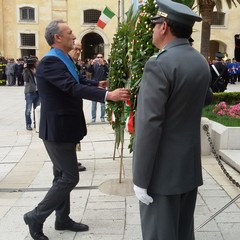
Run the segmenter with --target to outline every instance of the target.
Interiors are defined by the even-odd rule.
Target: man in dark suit
[[[159,8],[156,16],[152,20],[154,25],[153,34],[153,44],[160,50],[157,56],[151,57],[145,65],[144,71],[137,100],[136,123],[133,153],[133,180],[135,193],[140,202],[140,212],[143,240],[194,240],[194,222],[193,218],[197,194],[197,189],[202,183],[200,137],[200,128],[201,114],[211,77],[208,63],[204,57],[190,45],[188,40],[191,35],[194,22],[202,19],[185,5],[167,0],[156,0]],[[179,60],[180,55],[183,60]]]
[[[67,23],[61,20],[55,20],[48,25],[45,32],[45,37],[51,49],[42,59],[38,65],[36,74],[38,89],[41,101],[41,113],[39,135],[43,142],[53,164],[53,173],[54,175],[53,184],[42,201],[38,204],[36,208],[24,215],[24,222],[28,225],[32,238],[36,240],[48,240],[48,238],[43,232],[43,224],[48,216],[54,211],[56,212],[55,230],[88,231],[89,227],[87,225],[73,221],[69,216],[70,212],[70,193],[78,183],[79,177],[77,159],[75,146],[87,133],[84,115],[82,107],[82,99],[86,99],[103,102],[107,100],[118,101],[129,99],[129,91],[126,89],[116,89],[115,91],[109,92],[103,89],[82,84],[76,71],[73,63],[68,53],[73,47],[75,37]]]

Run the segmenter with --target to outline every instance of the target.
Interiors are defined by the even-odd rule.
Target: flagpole
[[[124,6],[124,0],[122,0],[122,21],[123,23],[125,19]]]
[[[118,27],[120,23],[120,0],[118,0]]]

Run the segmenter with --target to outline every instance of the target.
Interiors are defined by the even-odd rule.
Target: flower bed
[[[235,105],[228,106],[226,103],[226,102],[223,101],[221,102],[220,103],[215,105],[215,107],[212,112],[220,116],[227,116],[235,118],[240,118],[240,103],[239,103]]]

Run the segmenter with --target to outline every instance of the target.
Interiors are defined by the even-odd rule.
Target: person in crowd
[[[5,70],[6,71],[7,60],[2,56],[0,56],[0,84],[2,85],[6,85],[6,81],[7,79],[6,74]]]
[[[17,80],[17,84],[18,86],[22,86],[24,85],[23,74],[23,70],[24,66],[23,68],[24,60],[20,58],[18,60],[17,58],[17,63],[15,65],[15,70],[14,68],[16,78]]]
[[[8,86],[14,86],[16,84],[15,71],[15,64],[16,64],[14,59],[12,57],[10,60],[9,58],[5,69],[5,74],[6,72]]]
[[[133,180],[135,193],[140,202],[140,214],[143,240],[159,239],[164,240],[194,240],[194,212],[198,187],[203,184],[201,165],[200,130],[201,113],[211,78],[209,65],[206,59],[190,45],[188,39],[191,35],[195,21],[201,21],[200,17],[185,5],[168,0],[157,0],[158,10],[157,15],[152,18],[153,26],[153,44],[159,49],[159,53],[150,58],[145,65],[138,95],[135,123],[135,133],[133,149]],[[180,61],[176,56],[181,56],[185,61]]]
[[[80,76],[80,64],[79,66],[78,62],[81,52],[81,43],[76,41],[75,39],[73,50],[72,48],[68,54],[69,54],[69,55],[72,59],[76,67],[77,73],[78,71],[79,78],[83,77],[82,76],[81,74]],[[86,171],[86,167],[81,164],[81,162],[78,162],[78,170],[81,171]],[[79,149],[80,147],[80,142],[79,142],[76,148]]]
[[[30,131],[33,130],[32,127],[32,121],[34,129],[36,127],[35,118],[35,111],[36,107],[40,105],[40,100],[36,82],[36,67],[38,62],[38,58],[36,57],[32,57],[26,60],[26,67],[23,72],[23,79],[25,83],[24,93],[25,95],[26,104],[25,111],[25,115],[26,129]],[[31,116],[32,110],[33,108],[33,122]]]
[[[107,64],[104,60],[103,54],[99,53],[95,59],[93,60],[88,68],[88,72],[90,72],[93,80],[100,81],[106,80],[108,75],[109,69]],[[92,101],[92,122],[95,123],[96,121],[97,103],[96,101]],[[101,103],[101,111],[100,118],[101,122],[105,122],[105,103]]]
[[[56,212],[55,227],[56,230],[66,230],[78,232],[90,230],[88,226],[82,223],[77,223],[70,218],[70,194],[79,181],[78,167],[76,149],[76,145],[87,133],[86,125],[82,105],[82,99],[104,102],[105,101],[126,101],[129,97],[129,90],[124,88],[109,91],[95,86],[89,86],[81,83],[74,64],[68,53],[73,48],[75,37],[71,29],[65,21],[61,20],[52,20],[45,29],[45,38],[51,49],[41,60],[38,65],[36,73],[37,85],[41,102],[41,111],[40,118],[39,137],[42,139],[48,154],[52,162],[54,179],[51,187],[44,198],[32,211],[25,213],[23,217],[26,224],[28,225],[31,237],[36,240],[48,240],[48,238],[43,232],[43,225],[48,216],[54,211]]]
[[[223,60],[224,56],[224,54],[220,52],[217,52],[215,55],[215,60],[210,66],[211,74],[212,78],[211,83],[211,87],[213,92],[224,92],[227,88],[227,86],[229,82],[229,77],[228,68],[226,65]]]
[[[237,67],[237,63],[235,59],[236,58],[232,58],[232,61],[228,63],[227,68],[228,66],[228,72],[230,76],[229,75],[230,79],[230,83],[232,84],[235,84],[237,80],[237,74],[238,72]]]
[[[80,42],[76,40],[74,42],[74,48],[70,50],[69,54],[73,61],[76,67],[77,72],[81,83],[83,84],[83,83],[90,86],[95,86],[104,87],[106,83],[106,81],[104,82],[100,81],[100,82],[92,80],[87,80],[85,75],[82,75],[81,72],[81,68],[79,64],[78,63],[79,58],[82,50],[82,46]],[[84,167],[79,161],[78,163],[78,170],[81,171],[85,171],[86,169],[85,165]],[[80,147],[80,142],[79,145]]]

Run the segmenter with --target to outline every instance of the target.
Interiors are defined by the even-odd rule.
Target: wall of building
[[[85,34],[93,32],[99,34],[104,40],[105,46],[105,56],[109,56],[112,40],[115,33],[116,33],[118,21],[118,0],[105,0],[103,1],[89,0],[15,0],[0,0],[0,53],[7,58],[17,58],[21,56],[21,51],[19,47],[19,33],[36,33],[36,55],[40,58],[48,51],[49,47],[46,42],[44,36],[45,28],[50,21],[54,19],[62,19],[66,20],[78,39],[81,40]],[[83,10],[92,8],[101,11],[106,7],[107,6],[116,14],[103,30],[95,25],[97,24],[83,24]],[[37,8],[37,21],[34,23],[20,23],[18,20],[18,6],[28,5]],[[124,9],[128,10],[131,4],[131,0],[124,0]],[[121,3],[120,7],[122,7]]]
[[[49,47],[45,41],[44,34],[46,25],[53,19],[62,19],[66,20],[76,36],[80,41],[87,33],[97,33],[104,39],[104,51],[105,56],[109,56],[112,41],[117,29],[118,19],[118,6],[119,0],[106,0],[102,1],[90,0],[0,0],[0,53],[7,58],[19,58],[21,55],[19,33],[36,33],[36,55],[40,58],[48,51]],[[234,57],[234,35],[240,33],[240,23],[239,19],[240,15],[239,8],[231,7],[233,8],[229,10],[224,0],[223,2],[223,10],[226,14],[225,26],[217,27],[212,25],[211,36],[211,40],[216,46],[215,42],[220,43],[219,47],[225,50],[229,58]],[[106,5],[116,14],[110,21],[104,29],[99,28],[94,24],[83,24],[83,10],[90,9],[90,8],[102,11]],[[18,19],[18,7],[25,5],[36,7],[37,11],[37,21],[34,23],[21,23]],[[201,23],[196,23],[194,26],[194,31],[192,36],[194,40],[194,47],[199,50],[200,49],[201,29]],[[124,0],[125,13],[128,10],[131,4],[132,0]],[[120,9],[120,14],[122,14],[122,9]]]
[[[237,8],[233,5],[231,9],[229,9],[226,3],[226,1],[222,1],[223,5],[222,10],[225,14],[225,25],[223,26],[216,26],[212,25],[211,28],[210,43],[211,41],[212,50],[210,47],[210,51],[211,59],[213,59],[217,48],[218,47],[220,48],[217,50],[221,51],[225,53],[227,58],[233,58],[234,56],[234,50],[235,46],[234,37],[235,34],[240,34],[240,12],[239,10],[240,6],[239,4]],[[200,50],[201,37],[201,29],[202,23],[196,23],[194,26],[193,38],[194,40],[194,47],[199,50]],[[219,46],[217,46],[216,45],[216,43],[219,43]],[[216,11],[216,8],[213,10]]]

